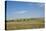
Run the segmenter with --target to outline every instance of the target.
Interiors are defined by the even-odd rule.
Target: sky
[[[7,4],[7,8],[6,12],[7,10],[6,14],[7,18],[6,16],[7,20],[20,18],[33,18],[44,17],[44,3],[34,2],[25,2],[13,1],[8,1]]]

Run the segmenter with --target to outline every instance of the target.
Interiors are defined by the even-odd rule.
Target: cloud
[[[36,5],[39,5],[37,6],[44,7],[44,4],[42,3]]]
[[[44,7],[44,4],[40,4],[40,7]]]
[[[25,10],[21,11],[17,11],[16,14],[23,14],[27,12],[28,11],[23,11]]]

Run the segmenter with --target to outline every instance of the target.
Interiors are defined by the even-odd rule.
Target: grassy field
[[[19,19],[12,21],[14,20],[10,21],[7,21],[6,23],[7,25],[6,26],[7,30],[14,30],[25,29],[35,29],[44,28],[44,19],[39,19],[35,18],[37,19]]]

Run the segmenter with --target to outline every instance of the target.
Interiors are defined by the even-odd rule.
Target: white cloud
[[[40,7],[44,7],[44,4],[41,4]]]
[[[16,12],[16,14],[23,14],[27,12],[28,11],[20,11]]]
[[[44,4],[42,3],[40,3],[36,5],[39,5],[37,6],[44,7]]]

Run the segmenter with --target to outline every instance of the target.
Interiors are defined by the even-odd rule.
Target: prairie
[[[28,18],[30,19],[20,19],[14,20],[10,21],[12,20],[6,22],[6,29],[9,30],[14,30],[25,29],[35,29],[44,28],[45,23],[44,25],[44,19],[35,18],[34,20],[34,18],[32,19]]]

